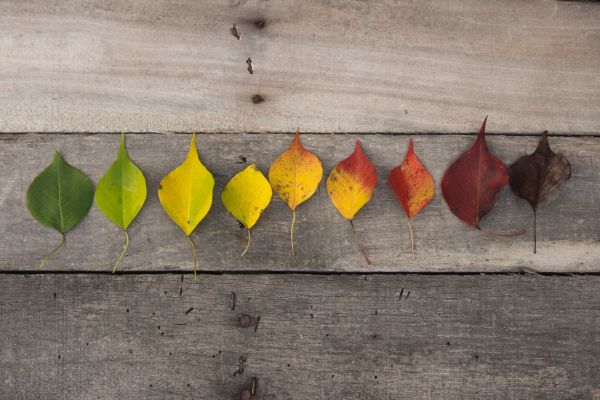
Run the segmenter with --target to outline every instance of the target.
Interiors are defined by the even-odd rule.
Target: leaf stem
[[[126,240],[121,253],[116,262],[114,265],[112,272],[114,274],[116,271],[117,267],[124,256],[128,248],[129,242],[129,236],[127,230],[124,231],[125,235],[125,238]]]
[[[247,242],[247,244],[244,250],[241,255],[242,256],[244,256],[247,252],[250,246],[251,242],[251,233],[250,229],[247,228],[248,237]]]
[[[193,264],[194,268],[193,269],[193,280],[195,281],[197,277],[197,250],[196,246],[192,240],[189,236],[185,236],[192,249],[193,260]]]
[[[352,228],[353,235],[356,242],[368,265],[371,265],[371,262],[366,251],[366,250],[363,245],[359,239],[353,223],[353,220],[349,220]]]
[[[536,254],[537,250],[537,224],[536,219],[537,221],[537,216],[536,209],[533,209],[533,234],[534,248],[533,253]]]
[[[292,255],[296,255],[294,248],[294,226],[296,218],[296,215],[295,210],[292,210],[292,219],[290,233],[291,249]]]
[[[59,243],[46,255],[43,257],[40,263],[39,267],[42,268],[51,256],[63,245],[65,241],[65,237],[64,233],[62,234],[61,235],[61,239]]]
[[[412,227],[411,218],[407,218],[407,220],[409,231],[411,243],[411,245],[412,259],[415,260],[415,251],[414,244],[413,231]]]

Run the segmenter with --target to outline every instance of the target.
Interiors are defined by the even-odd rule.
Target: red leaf
[[[443,196],[452,212],[461,220],[471,226],[481,230],[480,221],[482,217],[492,210],[499,197],[501,190],[509,181],[508,171],[504,163],[490,152],[487,146],[485,135],[487,116],[482,125],[478,136],[474,144],[453,163],[446,171],[442,179],[441,185]],[[514,235],[523,233],[519,232],[505,234],[501,233],[487,232],[496,235]]]

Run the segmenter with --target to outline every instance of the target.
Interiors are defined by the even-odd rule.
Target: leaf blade
[[[375,167],[363,151],[359,140],[356,140],[354,152],[348,157],[337,164],[331,172],[326,182],[327,191],[332,202],[336,208],[344,218],[351,221],[359,210],[370,200],[374,191],[377,181],[377,175]]]
[[[442,194],[452,213],[468,225],[480,229],[480,219],[492,209],[498,200],[502,188],[508,184],[508,171],[503,162],[489,151],[485,137],[486,118],[481,127],[478,137],[471,147],[454,161],[445,172],[441,182]]]
[[[563,154],[557,154],[553,152],[549,145],[547,137],[547,131],[545,131],[542,136],[535,151],[529,155],[522,156],[509,167],[510,183],[511,188],[516,195],[528,201],[533,209],[537,209],[538,205],[546,200],[550,195],[553,192],[571,177],[571,166],[569,162]]]
[[[221,195],[223,204],[228,211],[232,215],[249,230],[255,225],[263,211],[268,207],[272,197],[272,191],[271,186],[268,181],[254,163],[236,174],[226,185]]]
[[[147,196],[147,189],[145,177],[140,169],[131,161],[126,150],[124,140],[124,134],[122,134],[119,148],[116,159],[99,181],[95,195],[96,203],[101,212],[122,229],[126,231],[128,227],[143,207]]]
[[[390,171],[388,178],[388,182],[402,206],[408,218],[411,218],[418,214],[435,196],[435,183],[431,175],[420,161],[414,152],[414,147],[412,139],[410,139],[408,151],[402,163],[398,166]]]
[[[199,160],[195,139],[195,134],[193,134],[187,156],[183,163],[168,174],[161,180],[158,191],[159,199],[163,208],[170,217],[182,230],[186,236],[189,236],[208,213],[211,208],[214,184],[214,177]]]
[[[57,150],[52,161],[31,183],[26,193],[26,207],[37,221],[64,234],[70,230],[86,216],[92,206],[94,195],[94,186],[90,179],[79,170],[66,162]]]
[[[280,155],[272,164],[269,170],[269,182],[274,190],[288,206],[293,212],[298,205],[309,199],[316,191],[322,178],[323,172],[321,163],[317,156],[305,149],[302,144],[300,138],[299,133],[297,132],[289,148]]]

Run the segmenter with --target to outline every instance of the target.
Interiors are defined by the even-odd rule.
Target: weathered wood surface
[[[314,198],[298,208],[296,228],[297,256],[290,256],[289,230],[291,215],[287,207],[276,195],[253,230],[253,241],[247,256],[239,257],[246,243],[246,232],[223,207],[220,194],[226,182],[247,164],[256,162],[265,174],[272,161],[291,143],[292,135],[200,135],[197,139],[201,158],[216,178],[212,210],[192,236],[199,248],[198,265],[203,270],[401,271],[518,271],[522,266],[544,271],[600,271],[600,221],[598,214],[600,191],[600,138],[550,138],[556,152],[564,152],[572,164],[573,177],[538,210],[538,255],[532,253],[532,214],[528,204],[515,196],[506,188],[496,208],[483,221],[483,226],[498,231],[529,230],[525,236],[509,238],[492,237],[464,224],[450,212],[438,188],[442,174],[449,164],[473,142],[474,136],[433,136],[415,137],[415,149],[434,177],[438,186],[436,198],[413,220],[417,257],[412,261],[406,217],[387,183],[387,173],[404,158],[408,140],[406,136],[368,135],[361,137],[364,148],[378,168],[379,180],[373,199],[356,215],[355,225],[373,263],[368,267],[358,250],[349,224],[332,206],[323,181]],[[35,221],[25,207],[25,195],[30,182],[50,161],[54,150],[61,149],[67,161],[80,168],[96,182],[116,157],[119,135],[4,135],[0,137],[0,267],[4,270],[37,270],[38,260],[60,240],[57,233]],[[145,173],[148,184],[148,202],[129,229],[131,240],[129,251],[120,270],[190,270],[192,266],[191,252],[183,234],[162,209],[156,194],[160,179],[185,159],[191,135],[128,135],[126,139],[130,155]],[[89,215],[67,237],[67,243],[46,265],[47,270],[110,270],[121,249],[123,238],[121,231],[93,206]],[[353,151],[355,136],[303,135],[304,144],[322,159],[326,177],[334,165]],[[492,150],[508,163],[536,147],[538,137],[488,137]]]
[[[600,399],[600,291],[600,277],[450,276],[387,276],[243,275],[203,276],[194,284],[189,276],[173,275],[151,276],[69,275],[0,275],[0,395],[4,399],[238,399],[240,391],[258,377],[257,399]],[[239,317],[243,314],[261,318],[257,330],[240,328]],[[240,356],[247,358],[243,374],[235,374]],[[230,310],[230,292],[236,292],[236,310]]]
[[[515,1],[447,0],[408,2],[374,2],[335,0],[224,1],[218,0],[138,1],[16,0],[0,2],[0,132],[38,131],[185,131],[268,132],[301,130],[317,132],[471,132],[472,121],[491,114],[491,132],[536,132],[545,128],[559,133],[600,133],[600,7],[592,3],[545,0]],[[242,29],[240,42],[228,32],[234,22]],[[253,76],[246,71],[246,57],[252,57],[255,67]],[[260,95],[264,101],[255,105],[251,98]]]

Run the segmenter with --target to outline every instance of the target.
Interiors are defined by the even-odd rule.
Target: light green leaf
[[[61,243],[42,259],[40,267],[44,265],[47,260],[64,242],[64,234],[74,227],[88,213],[93,201],[94,193],[94,184],[80,170],[65,162],[58,150],[54,156],[52,163],[34,179],[28,189],[26,197],[26,206],[34,218],[40,223],[53,228],[63,235]]]
[[[146,181],[142,172],[130,159],[126,150],[124,140],[124,134],[121,134],[120,146],[116,160],[110,167],[98,183],[95,197],[97,206],[108,218],[125,231],[126,241],[122,252],[113,269],[114,272],[120,261],[125,254],[129,240],[127,228],[135,218],[143,206],[147,196]]]

